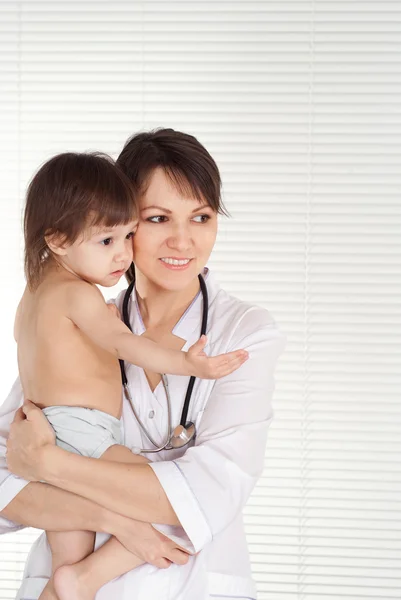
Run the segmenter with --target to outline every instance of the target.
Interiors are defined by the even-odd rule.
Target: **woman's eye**
[[[204,215],[197,215],[193,220],[198,223],[204,223],[210,220],[210,216],[206,214],[202,214]]]
[[[106,246],[107,246],[111,243],[112,239],[113,238],[107,238],[103,240],[100,243]]]
[[[159,215],[157,216],[153,216],[148,218],[147,221],[154,223],[162,223],[166,221],[167,219],[167,217],[163,215]]]

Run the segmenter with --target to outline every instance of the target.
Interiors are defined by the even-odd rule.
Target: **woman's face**
[[[160,288],[173,291],[183,290],[191,284],[207,263],[215,242],[217,231],[217,213],[205,202],[200,202],[196,199],[184,197],[175,188],[162,169],[156,169],[152,175],[146,193],[139,199],[139,224],[133,240],[133,259],[137,270],[152,284]]]

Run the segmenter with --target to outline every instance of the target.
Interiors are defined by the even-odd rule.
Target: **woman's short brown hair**
[[[117,163],[127,175],[136,188],[137,193],[141,194],[145,193],[153,171],[157,168],[162,168],[173,184],[181,193],[202,201],[206,201],[213,210],[221,214],[227,214],[221,198],[221,179],[219,170],[214,160],[206,149],[194,136],[168,128],[160,128],[152,131],[135,134],[126,143],[118,158]]]
[[[88,226],[100,226],[110,227],[128,223],[136,217],[136,209],[134,191],[130,181],[107,155],[96,153],[63,153],[52,158],[43,165],[33,178],[28,188],[24,217],[25,253],[25,272],[28,285],[33,290],[40,282],[44,267],[50,254],[45,237],[60,234],[64,242],[74,243]]]

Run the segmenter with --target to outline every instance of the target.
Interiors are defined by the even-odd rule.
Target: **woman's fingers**
[[[34,404],[29,400],[25,400],[23,406],[21,407],[23,412],[28,419],[29,414],[31,416],[36,413],[34,412],[36,411],[40,411],[40,409]]]
[[[25,417],[22,406],[16,412],[13,420],[12,423],[18,423],[25,420]]]
[[[13,423],[18,423],[25,420],[30,414],[31,416],[35,413],[32,411],[40,411],[40,409],[34,404],[29,400],[25,400],[23,405],[16,411],[13,421]]]
[[[179,565],[184,565],[188,563],[189,557],[187,553],[182,551],[177,548],[173,548],[168,551],[165,557],[157,559],[153,564],[161,569],[165,569],[171,566],[172,563]]]
[[[177,548],[172,548],[169,552],[167,557],[166,558],[173,563],[179,565],[186,565],[189,559],[189,555],[185,552],[182,551]]]
[[[161,569],[166,569],[171,566],[172,562],[169,560],[165,558],[160,558],[151,563],[152,564],[158,568]]]
[[[43,455],[42,449],[46,446],[55,444],[55,432],[41,410],[30,401],[26,401],[22,407],[16,414],[14,421],[11,425],[8,439],[6,460],[10,471],[19,476],[32,481],[39,481],[44,478],[42,468],[44,465],[41,459]]]

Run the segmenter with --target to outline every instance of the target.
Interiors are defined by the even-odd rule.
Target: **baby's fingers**
[[[249,353],[245,350],[240,349],[242,350],[237,350],[224,354],[218,356],[217,358],[225,358],[226,360],[226,364],[228,364],[232,361],[239,359],[243,362],[249,358]]]
[[[188,353],[195,356],[198,355],[202,355],[206,354],[203,351],[207,343],[207,339],[206,335],[202,335],[197,342],[196,342],[189,348]]]
[[[216,370],[215,377],[220,378],[230,374],[241,366],[249,357],[248,351],[243,350],[237,350],[229,353],[225,355],[221,355],[214,358],[219,360],[216,366]]]

